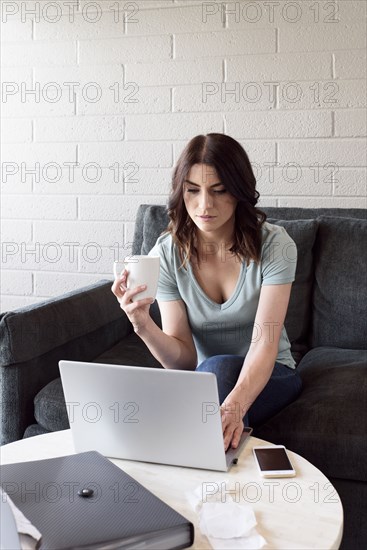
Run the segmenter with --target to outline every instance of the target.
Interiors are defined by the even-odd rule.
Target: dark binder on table
[[[7,493],[14,503],[41,533],[40,550],[93,549],[113,550],[122,549],[166,550],[186,548],[193,544],[194,536],[194,525],[153,494],[142,485],[98,452],[90,451],[67,456],[49,459],[4,465],[0,467],[0,480],[3,491]],[[90,496],[82,496],[77,493],[89,488]]]

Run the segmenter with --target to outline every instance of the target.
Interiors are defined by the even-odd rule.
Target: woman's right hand
[[[132,302],[132,297],[138,294],[146,289],[146,285],[140,286],[133,289],[128,289],[126,286],[128,272],[126,269],[115,279],[111,289],[119,303],[121,308],[126,314],[133,326],[135,333],[144,328],[150,318],[149,312],[150,306],[154,302],[154,298],[146,298]]]

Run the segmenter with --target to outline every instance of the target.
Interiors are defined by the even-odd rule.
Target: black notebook
[[[187,548],[193,544],[194,530],[192,523],[182,516],[102,455],[94,450],[63,457],[0,466],[0,480],[2,488],[10,497],[14,503],[41,533],[40,550],[83,549],[101,549],[105,550],[126,549],[150,549],[163,550]],[[87,496],[78,495],[83,489],[87,489]]]

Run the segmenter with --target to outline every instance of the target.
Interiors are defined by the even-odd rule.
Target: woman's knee
[[[289,388],[289,392],[294,394],[294,397],[298,396],[302,389],[302,380],[299,374],[296,369],[289,369],[288,367],[284,367],[287,369],[287,374],[286,378],[288,387]]]
[[[270,380],[251,406],[249,410],[249,421],[251,426],[256,427],[262,424],[297,399],[302,390],[302,380],[299,374],[294,370],[279,363],[275,368]]]
[[[271,379],[277,382],[279,379],[282,383],[283,387],[287,387],[287,393],[295,399],[302,391],[302,380],[299,374],[296,369],[291,369],[282,364],[276,363],[274,369]]]
[[[244,358],[239,356],[233,355],[216,355],[208,358],[203,361],[196,369],[197,371],[206,372],[211,372],[220,375],[226,373],[236,367],[242,367],[243,362]]]
[[[206,359],[198,366],[196,370],[202,372],[209,372],[216,375],[218,390],[218,396],[221,404],[232,390],[236,383],[243,364],[243,357],[231,355],[217,355]]]
[[[294,399],[295,399],[299,396],[302,391],[303,383],[302,384],[302,379],[298,372],[295,372],[294,377]]]

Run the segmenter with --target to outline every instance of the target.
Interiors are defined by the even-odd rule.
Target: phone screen
[[[262,471],[270,471],[293,470],[293,467],[288,458],[287,454],[283,448],[267,448],[265,449],[256,449],[255,451],[258,462]]]

